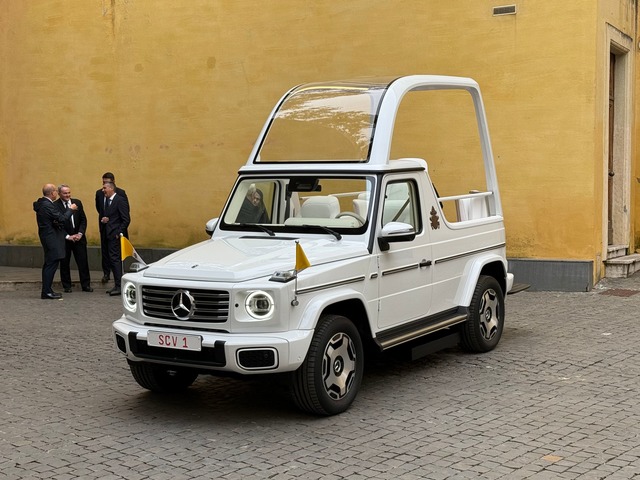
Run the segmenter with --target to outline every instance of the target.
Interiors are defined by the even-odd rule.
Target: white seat
[[[316,197],[311,197],[306,200],[301,207],[301,217],[306,218],[335,218],[340,212],[340,207],[338,199],[333,196],[314,196]]]
[[[368,205],[368,201],[366,200],[358,199],[354,199],[353,202],[353,211],[357,214],[363,218],[366,218],[367,214]]]
[[[367,217],[368,206],[369,202],[369,192],[364,192],[359,194],[357,198],[353,200],[353,208],[354,212],[363,218]]]
[[[457,206],[459,221],[464,221],[484,218],[488,217],[487,201],[486,197],[479,197],[475,198],[465,198],[457,200]],[[470,193],[480,193],[477,191],[470,191]]]

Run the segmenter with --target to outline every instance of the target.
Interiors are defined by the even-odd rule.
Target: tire
[[[501,287],[495,278],[488,276],[480,276],[470,304],[468,318],[461,328],[461,347],[467,351],[477,353],[487,352],[494,349],[497,345],[503,332],[505,312],[504,297]]]
[[[360,387],[363,375],[364,357],[362,341],[358,330],[352,322],[344,317],[336,315],[325,315],[320,320],[313,337],[305,361],[292,375],[291,388],[294,401],[300,409],[310,413],[326,416],[338,414],[347,410],[354,400]]]
[[[198,373],[188,369],[171,367],[146,363],[132,362],[129,364],[132,375],[139,385],[144,388],[159,393],[175,393],[183,391],[193,384],[197,377]]]

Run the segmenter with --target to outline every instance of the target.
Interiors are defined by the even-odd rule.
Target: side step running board
[[[460,307],[432,316],[417,320],[408,324],[386,330],[378,334],[375,340],[381,350],[385,350],[435,332],[463,322],[467,319],[469,309]]]
[[[449,334],[447,329],[433,335],[434,338],[429,337],[428,342],[425,338],[426,343],[413,346],[410,350],[410,360],[414,361],[430,354],[449,348],[456,347],[460,342],[460,334],[457,330]]]
[[[508,293],[508,295],[510,295],[518,293],[526,290],[530,288],[531,286],[532,285],[521,283],[514,283],[511,289]]]

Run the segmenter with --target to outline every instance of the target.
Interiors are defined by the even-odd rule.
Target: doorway
[[[618,251],[627,251],[630,245],[630,216],[631,140],[631,61],[629,53],[631,39],[609,25],[609,39],[608,46],[607,97],[606,147],[604,180],[604,209],[603,242],[610,252],[615,245]]]
[[[614,221],[613,215],[614,207],[613,203],[614,178],[615,174],[614,157],[615,118],[615,65],[616,57],[614,53],[610,52],[609,65],[609,79],[608,126],[608,176],[607,201],[608,209],[607,222],[608,226],[607,231],[607,245],[614,245],[613,225]]]

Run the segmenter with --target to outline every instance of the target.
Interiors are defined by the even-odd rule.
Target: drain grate
[[[602,295],[606,295],[622,297],[629,297],[636,294],[640,293],[640,291],[636,290],[622,289],[612,289],[601,292]]]

